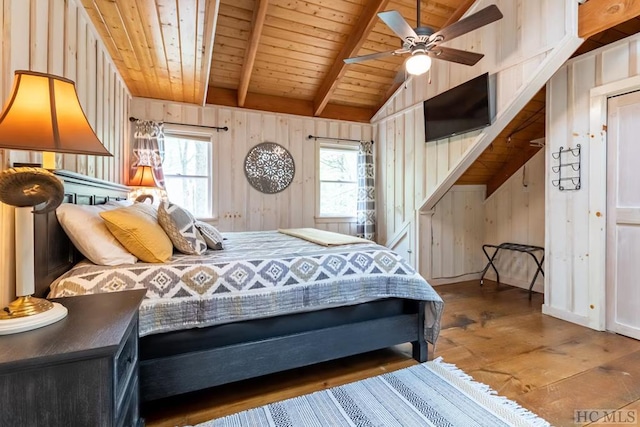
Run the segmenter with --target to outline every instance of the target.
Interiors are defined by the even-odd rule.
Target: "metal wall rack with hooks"
[[[560,191],[570,191],[579,190],[581,187],[581,145],[577,144],[575,148],[566,149],[561,146],[558,151],[551,154],[553,159],[557,160],[557,164],[552,166],[552,171],[558,175],[558,178],[552,181],[553,186],[558,187]]]

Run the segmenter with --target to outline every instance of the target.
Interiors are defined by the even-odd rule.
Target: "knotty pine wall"
[[[283,228],[312,227],[349,234],[356,234],[355,223],[328,219],[316,219],[317,177],[317,150],[320,143],[307,139],[307,135],[364,140],[373,140],[373,127],[367,124],[312,118],[209,105],[202,107],[189,104],[168,102],[134,97],[131,104],[131,113],[135,118],[180,123],[186,125],[229,126],[229,132],[213,132],[212,137],[218,165],[218,185],[214,184],[218,195],[214,203],[217,216],[211,221],[223,231],[250,231]],[[264,194],[254,189],[246,180],[243,169],[245,156],[252,147],[263,142],[275,142],[287,148],[293,156],[296,168],[293,182],[288,188],[278,194]]]
[[[481,248],[483,243],[485,214],[484,203],[486,191],[486,185],[458,185],[452,187],[434,207],[430,230],[432,244],[430,249],[432,253],[430,269],[430,283],[435,285],[462,281],[479,277],[478,273],[484,266],[484,260],[481,254]]]
[[[415,241],[421,274],[431,279],[431,257],[445,257],[430,245],[430,232],[439,233],[431,223],[431,211],[463,172],[566,60],[581,42],[577,37],[577,1],[540,0],[536,1],[516,0],[476,1],[469,14],[492,3],[497,4],[505,18],[453,41],[451,47],[484,53],[485,57],[473,68],[434,59],[431,73],[410,79],[372,119],[379,141],[376,147],[379,163],[377,186],[378,192],[378,217],[381,242],[397,241],[399,231],[415,229],[417,234]],[[485,72],[496,75],[497,97],[497,114],[494,123],[481,131],[425,144],[422,101]],[[415,223],[418,227],[406,227],[406,223]],[[463,253],[463,257],[475,257],[470,253]]]
[[[543,312],[593,328],[602,330],[605,326],[606,207],[606,97],[640,89],[640,35],[635,35],[573,59],[555,74],[547,86],[546,134],[547,148],[547,165],[556,164],[550,154],[558,151],[560,147],[573,148],[578,144],[582,145],[581,162],[582,180],[580,191],[560,191],[551,183],[558,176],[548,171],[546,181],[547,192],[546,235],[547,263]]]
[[[428,272],[431,284],[436,285],[478,279],[488,260],[482,251],[482,245],[512,242],[544,246],[545,167],[544,150],[541,150],[490,196],[485,199],[486,185],[457,185],[452,187],[430,212],[420,212],[419,219],[430,217],[429,229],[424,228],[420,238],[432,242],[425,250],[432,253],[432,257],[427,257],[428,265],[422,265],[422,270]],[[536,267],[530,255],[503,250],[494,261],[500,273],[501,282],[528,289]],[[543,276],[538,276],[534,290],[541,292],[543,288]],[[486,277],[495,281],[495,273],[490,269]]]
[[[483,243],[490,244],[499,244],[505,242],[521,243],[545,247],[545,150],[542,149],[503,184],[500,188],[490,195],[484,203],[484,236]],[[494,262],[500,274],[500,282],[528,289],[537,267],[534,260],[528,254],[511,251],[501,251]],[[538,292],[542,292],[544,287],[544,279],[542,275],[538,275],[533,289]],[[485,277],[489,279],[495,280],[495,273],[490,268]],[[486,257],[482,252],[482,269],[486,265],[487,261]],[[535,255],[541,257],[540,252]]]
[[[112,181],[124,183],[125,148],[128,144],[128,133],[125,125],[131,96],[105,49],[79,0],[4,0],[0,13],[0,40],[0,61],[2,72],[0,78],[0,97],[3,103],[10,94],[15,70],[23,69],[60,75],[75,81],[80,101],[89,121],[100,139],[115,157],[109,158],[100,158],[82,155],[56,155],[57,167]],[[15,296],[14,277],[14,231],[13,208],[3,204],[0,210],[0,306],[4,307]],[[15,162],[41,162],[40,153],[0,150],[3,170]]]

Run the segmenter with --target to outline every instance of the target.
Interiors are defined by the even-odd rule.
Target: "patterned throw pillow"
[[[196,227],[194,218],[191,213],[177,205],[169,202],[162,202],[158,209],[158,221],[171,240],[175,248],[180,252],[191,255],[199,255],[206,251],[207,247],[207,243]]]
[[[195,225],[198,229],[204,238],[206,242],[208,247],[214,250],[223,250],[223,238],[220,232],[212,225],[202,221],[196,221]]]

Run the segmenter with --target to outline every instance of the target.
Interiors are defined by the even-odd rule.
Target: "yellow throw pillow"
[[[136,204],[132,206],[99,213],[109,230],[114,236],[125,248],[143,262],[158,263],[165,262],[172,256],[173,250],[172,242],[154,217],[150,210],[141,204]]]

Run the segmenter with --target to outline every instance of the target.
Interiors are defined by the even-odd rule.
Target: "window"
[[[319,172],[320,190],[319,215],[325,217],[355,217],[357,213],[357,164],[358,146],[335,146],[321,145],[319,155]]]
[[[212,158],[211,141],[208,135],[196,135],[165,132],[165,151],[163,165],[167,195],[170,200],[188,210],[198,218],[211,218],[213,214]]]

